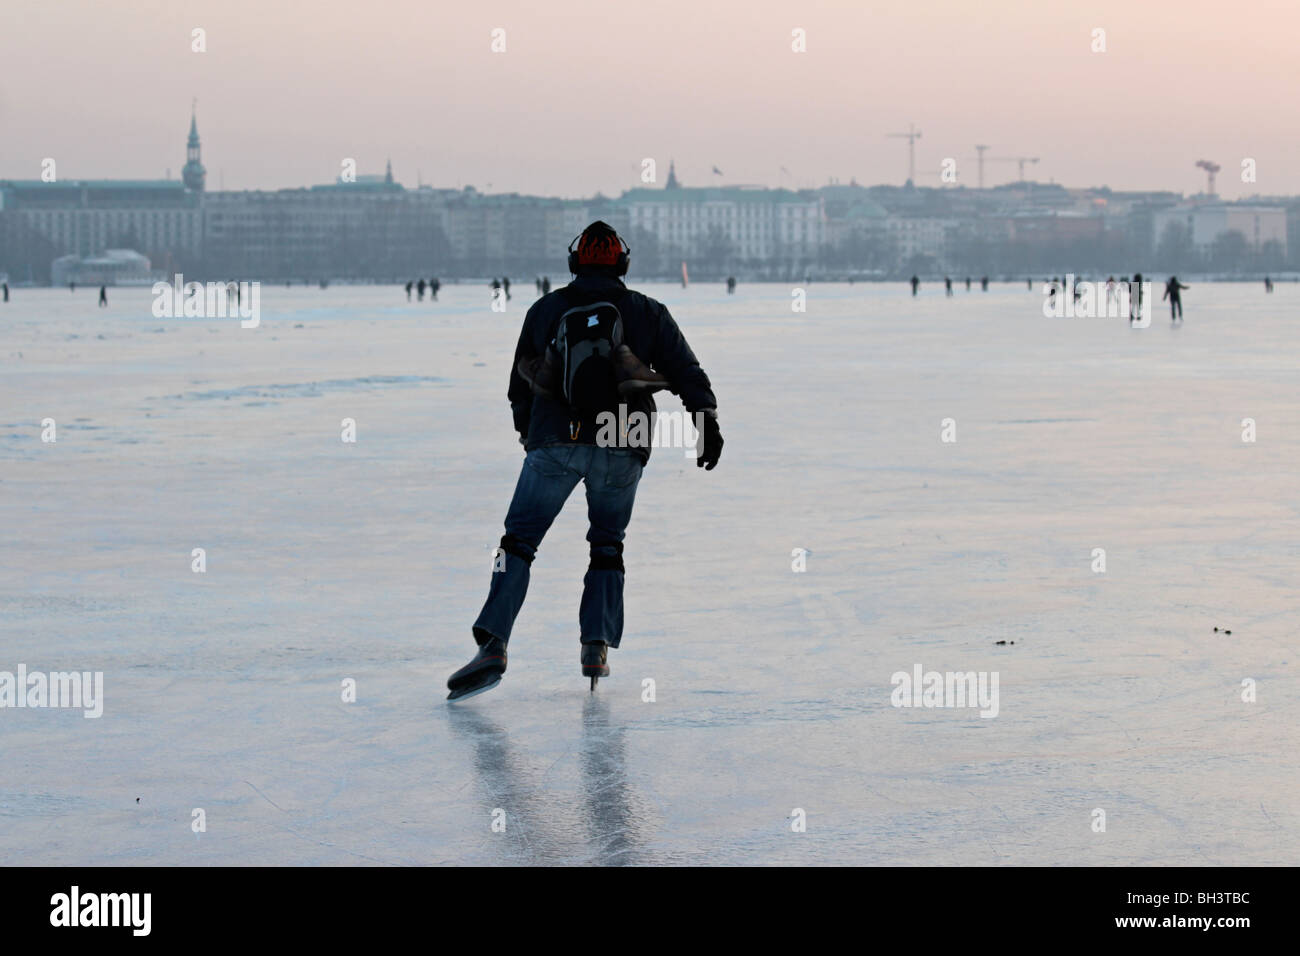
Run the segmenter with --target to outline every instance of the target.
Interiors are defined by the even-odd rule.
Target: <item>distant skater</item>
[[[1028,291],[1033,291],[1033,281],[1031,276],[1027,280],[1027,287]]]
[[[1130,323],[1135,323],[1141,319],[1144,299],[1142,285],[1143,275],[1139,272],[1134,274],[1130,287]]]
[[[1266,293],[1273,293],[1273,282],[1269,276],[1264,276],[1264,284]],[[7,300],[7,286],[6,288],[6,302]]]
[[[1171,321],[1177,322],[1182,320],[1182,308],[1180,292],[1190,287],[1179,283],[1176,276],[1171,276],[1166,285],[1163,299],[1169,299],[1171,310]]]
[[[950,277],[945,277],[945,295],[948,297],[953,297],[953,292],[952,281]]]
[[[441,284],[438,278],[435,277],[430,280],[429,285],[431,301],[436,301]]]
[[[984,276],[981,280],[981,289],[986,292],[988,291],[989,281],[988,277]]]
[[[912,293],[913,297],[917,296],[920,283],[919,278],[914,274],[910,281]]]
[[[502,280],[502,287],[507,301],[511,299],[510,290],[510,281],[508,277],[504,277]]]
[[[411,301],[413,286],[414,285],[412,281],[408,281],[405,286],[406,293],[408,302]]]
[[[8,303],[10,299],[10,292],[9,287],[7,281],[2,284],[3,292],[3,302]]]
[[[75,293],[76,286],[74,282],[69,282],[69,288],[71,293]]]
[[[734,276],[732,276],[727,279],[726,285],[728,294],[734,294],[736,286],[736,280]]]
[[[971,291],[972,283],[971,277],[965,277],[965,288],[967,292]]]
[[[548,276],[543,276],[542,281],[542,295],[548,294],[551,290],[551,284]]]
[[[106,291],[106,285],[101,285],[99,292],[99,296],[98,303],[99,307],[105,307],[108,305],[108,301]]]

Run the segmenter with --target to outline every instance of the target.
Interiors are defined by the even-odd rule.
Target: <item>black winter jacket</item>
[[[566,403],[535,394],[517,369],[520,359],[542,356],[556,331],[561,315],[569,309],[601,301],[612,301],[622,315],[625,343],[638,358],[664,376],[690,413],[717,406],[710,381],[665,305],[627,287],[616,276],[582,275],[566,286],[551,292],[533,304],[525,318],[511,368],[508,394],[516,427],[528,450],[552,444],[596,444],[597,425],[594,420],[576,422]],[[627,398],[628,414],[640,410],[653,424],[656,407],[651,394],[635,394]],[[633,448],[644,464],[650,456],[648,429],[645,446]]]

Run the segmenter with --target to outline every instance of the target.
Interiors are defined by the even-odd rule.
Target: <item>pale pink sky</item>
[[[63,179],[179,175],[192,95],[197,98],[209,188],[271,188],[333,181],[344,157],[356,157],[362,173],[381,172],[389,155],[398,179],[413,187],[419,171],[426,183],[579,196],[636,186],[642,157],[657,158],[661,183],[671,156],[686,184],[820,185],[828,180],[901,183],[906,174],[906,143],[883,135],[918,125],[918,182],[936,185],[941,160],[956,157],[962,182],[975,185],[974,143],[991,144],[989,155],[1042,157],[1033,175],[1067,184],[1198,191],[1205,182],[1195,160],[1217,160],[1222,195],[1300,193],[1299,57],[1296,52],[1300,10],[1292,0],[1233,3],[1193,0],[916,0],[876,3],[824,0],[713,2],[709,0],[370,0],[7,0],[0,34],[0,178],[38,178],[43,157],[54,157]],[[1014,162],[987,165],[988,184],[1014,179]],[[1257,160],[1257,185],[1239,182],[1244,157]],[[506,29],[507,53],[490,53],[491,29]],[[207,30],[207,53],[189,51],[194,27]],[[791,52],[791,30],[806,29],[808,53]],[[1094,27],[1106,29],[1107,53],[1089,51]]]

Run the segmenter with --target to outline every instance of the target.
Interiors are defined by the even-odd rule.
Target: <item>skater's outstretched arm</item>
[[[657,327],[653,354],[649,357],[656,370],[660,372],[668,379],[673,391],[680,396],[687,410],[692,413],[708,408],[717,408],[717,403],[709,379],[667,308],[659,304],[655,316]]]

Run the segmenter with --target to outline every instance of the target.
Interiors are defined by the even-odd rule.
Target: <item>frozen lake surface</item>
[[[486,287],[445,286],[439,303],[408,303],[399,288],[262,288],[262,326],[246,331],[233,319],[154,319],[149,289],[110,289],[110,308],[95,308],[95,291],[15,290],[0,319],[0,671],[103,671],[103,717],[65,709],[0,709],[0,861],[12,864],[1295,864],[1300,846],[1300,494],[1300,286],[1192,284],[1181,329],[1158,310],[1144,331],[1119,320],[1043,318],[1040,294],[1006,284],[945,299],[939,286],[810,285],[807,314],[792,314],[788,285],[638,286],[668,303],[715,383],[726,450],[713,473],[660,449],[645,472],[627,541],[627,632],[594,696],[578,671],[577,600],[587,558],[582,498],[575,495],[541,547],[502,685],[454,708],[444,704],[446,676],[473,653],[469,627],[487,591],[492,555],[522,458],[503,393],[530,286],[521,282],[506,315],[491,312]],[[891,706],[891,674],[925,670],[998,673],[999,712]],[[341,419],[356,419],[357,443],[340,441]],[[207,573],[191,572],[192,549],[206,549]],[[806,573],[791,571],[794,548],[808,549]],[[44,418],[56,420],[57,443],[40,441]],[[342,701],[343,680],[356,681],[357,702]],[[1244,418],[1256,422],[1257,441],[1242,442]],[[958,440],[940,441],[948,417]]]

